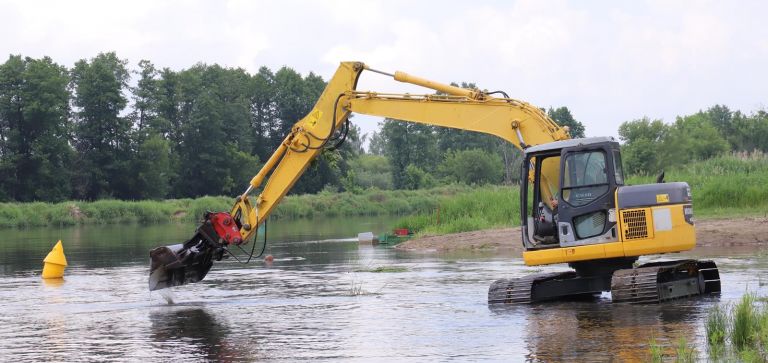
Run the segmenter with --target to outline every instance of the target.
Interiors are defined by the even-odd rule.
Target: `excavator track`
[[[652,303],[657,303],[674,299],[697,295],[719,293],[721,289],[719,274],[716,264],[712,261],[682,260],[684,261],[675,261],[645,264],[637,268],[619,270],[614,272],[611,282],[611,293],[613,302],[625,302],[637,304]]]
[[[535,274],[513,279],[500,279],[491,284],[488,293],[488,304],[528,304],[543,301],[566,299],[594,295],[604,291],[611,291],[612,301],[618,303],[623,302],[639,304],[655,303],[692,296],[719,293],[721,289],[719,274],[716,264],[712,261],[681,260],[664,262],[648,263],[635,268],[618,269],[612,273],[592,275],[580,275],[575,271]]]
[[[534,274],[519,278],[511,279],[500,279],[493,282],[489,288],[488,297],[489,304],[497,304],[501,303],[508,304],[529,304],[536,301],[533,297],[535,284],[546,281],[556,279],[565,279],[573,277],[576,274],[572,271],[538,274]]]

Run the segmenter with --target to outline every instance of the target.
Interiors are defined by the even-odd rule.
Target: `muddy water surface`
[[[696,342],[701,358],[706,356],[703,321],[707,308],[716,303],[738,299],[747,289],[768,295],[768,255],[752,248],[702,249],[683,256],[704,256],[715,259],[720,266],[724,289],[722,297],[679,301],[653,306],[612,305],[607,295],[593,302],[552,303],[517,307],[489,307],[486,302],[487,287],[494,279],[559,270],[563,267],[527,268],[516,255],[500,255],[490,252],[445,254],[441,255],[400,252],[390,248],[359,247],[353,238],[358,231],[385,231],[392,221],[348,218],[303,223],[272,222],[268,250],[276,259],[270,266],[260,261],[246,266],[230,260],[216,264],[204,282],[163,292],[147,292],[148,250],[153,246],[178,242],[189,236],[193,226],[111,226],[4,232],[0,245],[0,355],[4,361],[122,361],[215,360],[222,361],[295,360],[362,361],[627,361],[644,360],[651,335],[663,344],[674,344],[681,335]],[[42,258],[58,238],[63,239],[70,265],[63,283],[46,283],[39,278]],[[381,273],[367,272],[380,266],[399,267],[405,272]]]

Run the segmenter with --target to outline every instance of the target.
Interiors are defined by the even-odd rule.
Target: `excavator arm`
[[[521,150],[531,146],[568,139],[568,129],[559,126],[538,108],[527,103],[509,98],[497,98],[488,93],[435,82],[400,72],[392,74],[372,69],[359,62],[342,62],[310,113],[295,124],[277,149],[251,181],[245,192],[237,198],[230,213],[208,213],[193,238],[183,244],[157,248],[151,251],[150,290],[158,289],[201,280],[209,270],[214,259],[221,259],[228,245],[237,245],[254,237],[259,226],[266,219],[311,163],[326,148],[333,147],[351,113],[386,117],[405,121],[472,131],[495,135],[511,143]],[[391,77],[397,81],[417,85],[440,92],[427,95],[393,94],[356,91],[357,80],[365,70]],[[543,177],[557,183],[558,170],[542,171]],[[263,184],[263,190],[252,200],[249,196]]]
[[[430,81],[401,72],[390,74],[379,71],[371,71],[393,77],[397,81],[419,85],[448,95],[424,95],[392,94],[354,91],[357,81],[363,70],[372,70],[360,62],[343,62],[335,73],[312,111],[304,118],[295,124],[290,133],[250,183],[245,193],[238,198],[231,212],[232,216],[244,216],[240,232],[243,240],[250,238],[255,231],[255,227],[268,216],[307,168],[311,161],[318,156],[336,130],[340,130],[351,113],[378,116],[412,122],[479,132],[497,136],[511,143],[520,149],[539,144],[568,139],[567,129],[559,126],[538,108],[527,103],[507,98],[494,98],[485,93]],[[247,197],[254,190],[260,187],[269,174],[269,177],[253,206]]]

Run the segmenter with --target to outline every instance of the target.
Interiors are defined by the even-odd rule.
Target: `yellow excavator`
[[[488,303],[525,303],[592,296],[610,291],[613,302],[649,303],[702,294],[720,293],[719,271],[713,261],[683,260],[637,264],[639,256],[687,251],[696,246],[691,191],[686,182],[676,182],[629,186],[625,185],[619,144],[611,137],[570,138],[567,128],[558,125],[537,107],[508,97],[503,91],[490,92],[461,88],[424,79],[401,72],[389,73],[373,69],[360,62],[342,62],[311,112],[294,125],[279,147],[255,176],[229,212],[206,213],[192,238],[181,244],[156,248],[149,252],[151,259],[149,287],[153,290],[200,281],[205,277],[215,260],[223,259],[230,246],[237,246],[254,238],[258,229],[310,164],[324,149],[337,147],[344,140],[349,129],[349,115],[354,113],[378,116],[412,122],[491,134],[510,142],[523,152],[520,189],[523,259],[527,266],[568,263],[572,270],[564,272],[533,274],[519,278],[497,280],[490,285]],[[359,77],[365,70],[439,92],[425,95],[381,93],[355,90]],[[256,198],[250,197],[264,184]]]

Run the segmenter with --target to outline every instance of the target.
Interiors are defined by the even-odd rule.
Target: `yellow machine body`
[[[616,211],[619,241],[613,242],[571,247],[556,247],[547,249],[524,251],[523,256],[526,265],[531,266],[613,258],[638,256],[686,251],[695,248],[696,240],[694,225],[685,221],[684,204],[662,205],[621,210]],[[670,216],[671,228],[666,227],[658,230],[654,224],[654,215]]]

